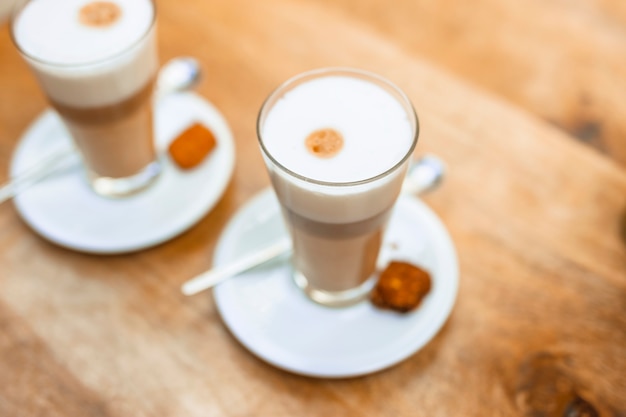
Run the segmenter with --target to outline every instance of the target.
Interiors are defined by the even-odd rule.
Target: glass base
[[[340,291],[327,291],[318,289],[312,286],[304,275],[298,271],[294,269],[292,274],[295,284],[313,301],[319,304],[329,307],[345,307],[353,305],[365,299],[376,285],[377,279],[376,275],[374,275],[357,287],[348,290]]]
[[[148,165],[137,174],[127,177],[118,178],[104,177],[88,170],[88,179],[94,191],[98,194],[105,197],[117,198],[129,196],[135,194],[144,189],[153,183],[162,171],[162,167],[160,161],[154,161]]]

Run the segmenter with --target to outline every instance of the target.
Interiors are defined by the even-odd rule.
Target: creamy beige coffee
[[[259,118],[259,138],[271,179],[293,242],[294,252],[292,260],[296,282],[316,301],[330,305],[338,305],[358,299],[374,276],[385,227],[402,186],[408,159],[416,143],[417,122],[411,106],[402,93],[380,78],[363,72],[337,69],[310,73],[286,83],[266,101]]]
[[[14,41],[33,70],[51,103],[61,116],[82,155],[95,189],[103,194],[122,195],[142,187],[158,173],[156,153],[154,147],[151,96],[158,63],[155,40],[155,9],[152,0],[121,0],[99,1],[77,0],[32,0],[23,2],[22,7],[12,22],[12,33]]]
[[[63,118],[67,127],[84,157],[90,170],[102,176],[114,178],[120,178],[132,176],[154,161],[156,156],[153,144],[153,127],[151,103],[150,99],[152,94],[153,83],[149,82],[144,88],[123,101],[108,106],[96,107],[74,107],[49,99],[57,111]]]
[[[367,281],[376,270],[378,255],[390,210],[384,210],[371,218],[349,223],[325,223],[305,218],[285,207],[283,212],[290,230],[296,255],[293,260],[295,269],[305,277],[308,283],[317,289],[331,292],[352,290]]]

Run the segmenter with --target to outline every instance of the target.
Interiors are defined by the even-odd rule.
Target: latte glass
[[[380,76],[356,69],[342,68],[326,68],[301,74],[285,82],[266,99],[258,115],[257,129],[260,148],[293,243],[293,280],[313,301],[329,306],[350,305],[364,299],[375,283],[378,257],[386,225],[401,188],[410,158],[417,143],[419,127],[417,116],[407,96],[397,87]],[[344,141],[336,156],[317,158],[306,153],[307,134],[316,129],[333,132]]]
[[[46,96],[63,121],[82,157],[89,183],[98,194],[109,197],[120,197],[135,193],[152,183],[158,176],[161,170],[153,140],[152,92],[158,68],[155,25],[156,19],[156,7],[153,0],[118,0],[94,2],[77,0],[17,0],[11,20],[11,34],[15,45],[35,75]],[[114,10],[117,21],[108,26],[95,19],[94,27],[80,23],[80,9],[97,3],[106,7],[90,18],[108,18]],[[41,5],[46,2],[58,6],[55,10]],[[126,15],[126,8],[133,6],[133,12]]]

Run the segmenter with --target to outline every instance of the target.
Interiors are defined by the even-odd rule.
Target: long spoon
[[[210,288],[228,279],[271,260],[287,254],[291,251],[291,242],[289,238],[283,238],[278,241],[224,266],[212,269],[203,273],[184,283],[181,288],[182,293],[187,296],[194,295]],[[435,156],[427,155],[411,163],[402,190],[402,194],[423,194],[439,185],[444,175],[445,169],[443,162]]]
[[[14,197],[24,190],[42,180],[66,165],[66,163],[77,156],[74,147],[68,146],[54,151],[16,176],[12,178],[0,187],[0,204]],[[154,97],[155,101],[171,93],[189,90],[197,84],[200,78],[200,66],[194,58],[186,57],[179,57],[168,61],[159,72]]]

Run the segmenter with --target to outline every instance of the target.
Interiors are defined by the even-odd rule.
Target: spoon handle
[[[0,187],[0,204],[12,198],[20,192],[44,178],[63,166],[66,166],[62,162],[70,159],[74,154],[70,147],[63,147],[52,152],[47,156],[22,172]]]
[[[420,195],[437,188],[444,176],[445,172],[445,165],[442,160],[435,156],[431,155],[424,155],[410,164],[406,177],[401,190],[402,194]]]
[[[287,238],[283,238],[269,246],[254,252],[238,260],[223,267],[213,269],[199,275],[183,284],[181,292],[185,295],[193,295],[212,287],[229,278],[277,257],[290,251],[291,247],[291,241]]]

